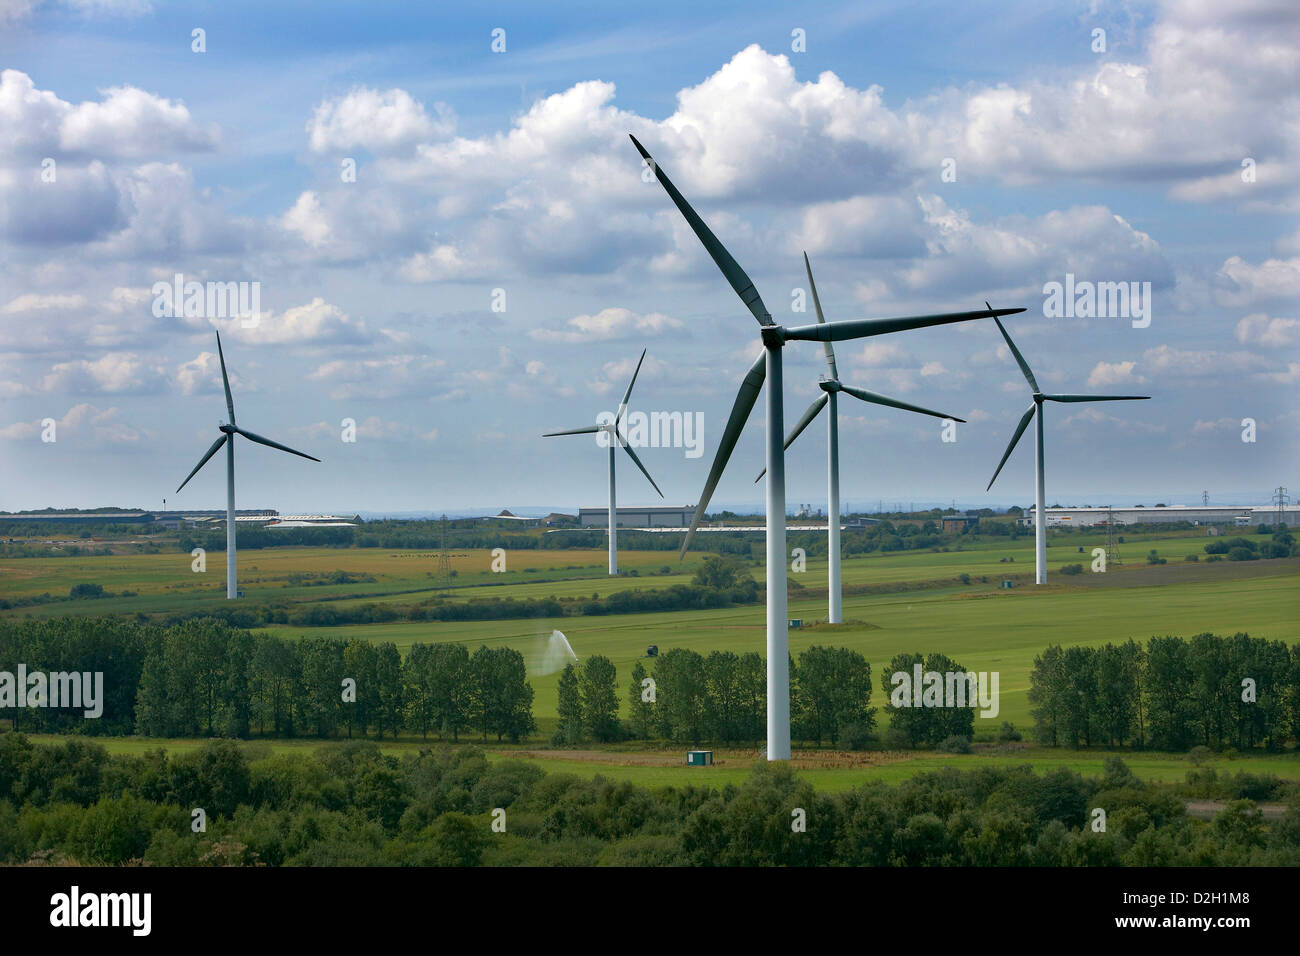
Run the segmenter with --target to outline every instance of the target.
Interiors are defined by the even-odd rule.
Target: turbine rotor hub
[[[768,348],[782,348],[786,341],[785,330],[780,325],[761,325],[760,332],[764,346]]]

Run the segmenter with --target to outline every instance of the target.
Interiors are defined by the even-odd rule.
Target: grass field
[[[791,630],[790,645],[794,655],[813,644],[831,644],[856,649],[870,660],[878,689],[880,670],[895,654],[906,651],[942,651],[970,670],[1000,672],[1001,711],[996,719],[976,721],[977,732],[1009,720],[1024,728],[1029,725],[1028,682],[1034,656],[1050,643],[1097,645],[1169,634],[1187,636],[1207,631],[1230,634],[1241,631],[1290,643],[1300,640],[1300,562],[1291,559],[1257,563],[1258,577],[1223,581],[1213,579],[1170,587],[1156,585],[1101,588],[1058,586],[1006,590],[962,587],[844,598],[844,618],[871,624]],[[531,663],[538,661],[553,627],[561,629],[580,658],[599,652],[615,662],[623,685],[648,644],[696,650],[764,651],[764,607],[757,605],[727,609],[594,617],[474,622],[400,622],[321,629],[276,627],[266,629],[285,636],[317,634],[393,642],[404,652],[415,642],[451,641],[514,647]],[[557,675],[531,675],[536,692],[534,711],[543,730],[553,725]],[[824,616],[824,604],[816,599],[794,599],[790,605],[790,616],[813,620]]]
[[[918,774],[948,768],[964,769],[1029,765],[1039,774],[1063,766],[1086,776],[1101,775],[1107,751],[1052,750],[1028,745],[1009,747],[978,748],[969,755],[942,755],[930,753],[794,751],[792,765],[798,773],[822,791],[845,790],[873,780],[894,784]],[[761,758],[756,750],[716,750],[714,767],[685,767],[683,750],[582,752],[525,750],[492,744],[484,746],[490,761],[524,760],[550,773],[568,773],[588,779],[596,776],[650,787],[700,785],[719,787],[742,782]],[[1211,758],[1205,765],[1220,773],[1270,773],[1282,779],[1300,780],[1300,754]],[[1140,779],[1164,783],[1182,782],[1193,765],[1182,755],[1131,752],[1120,756]],[[188,752],[202,745],[201,739],[83,738],[104,746],[110,753],[136,755],[160,748],[172,753]],[[252,741],[243,745],[250,759],[285,753],[311,753],[320,747],[340,747],[341,741],[296,740],[292,741]],[[437,741],[404,740],[383,742],[381,750],[398,756],[437,745]],[[67,737],[33,735],[33,740],[51,745],[63,742]]]
[[[693,552],[680,562],[675,551],[620,551],[621,577],[609,578],[604,549],[510,550],[503,573],[492,572],[493,555],[486,549],[452,549],[450,557],[456,587],[439,589],[434,579],[439,556],[436,551],[379,549],[285,547],[240,552],[239,581],[249,600],[299,603],[320,601],[413,603],[440,595],[455,601],[506,595],[516,598],[602,596],[629,588],[663,587],[689,582],[703,555]],[[133,546],[108,556],[0,558],[0,596],[18,598],[43,595],[62,597],[77,583],[94,582],[115,595],[131,590],[133,596],[57,602],[0,612],[5,616],[119,613],[166,613],[224,604],[224,553],[208,553],[205,573],[194,573],[189,552],[136,553]],[[988,537],[962,544],[963,551],[908,551],[846,556],[841,566],[845,588],[897,583],[950,582],[963,573],[996,582],[1005,574],[1033,574],[1033,538],[1023,536],[1017,539]],[[1109,572],[1122,576],[1145,566],[1145,554],[1154,547],[1172,563],[1202,549],[1206,539],[1186,531],[1131,540],[1125,547],[1128,563]],[[1053,536],[1048,554],[1049,572],[1069,563],[1090,564],[1092,548],[1105,544],[1103,535],[1076,533]],[[791,578],[811,589],[825,589],[826,561],[809,557],[806,571]],[[295,577],[328,574],[339,570],[374,579],[345,584],[295,584]],[[762,562],[754,562],[753,574],[762,577]]]
[[[848,647],[862,653],[872,665],[876,706],[885,700],[879,677],[890,658],[903,651],[943,652],[969,670],[999,672],[1000,713],[975,722],[977,739],[989,740],[1004,720],[1026,732],[1032,723],[1027,695],[1033,658],[1048,644],[1095,645],[1163,635],[1242,632],[1292,643],[1300,640],[1300,558],[1247,562],[1183,563],[1182,555],[1201,551],[1207,538],[1186,532],[1126,540],[1125,565],[1102,574],[1052,575],[1049,586],[997,587],[1004,575],[1033,573],[1033,539],[985,538],[958,551],[873,553],[844,560],[844,626],[792,629],[789,642],[794,655],[817,643]],[[764,610],[762,604],[716,610],[471,622],[405,622],[323,628],[266,627],[285,637],[316,636],[394,642],[404,654],[412,644],[450,641],[513,647],[529,661],[539,731],[545,740],[556,725],[556,675],[536,672],[552,628],[564,631],[579,658],[604,653],[617,665],[622,698],[633,666],[651,644],[667,649],[765,651]],[[207,574],[192,573],[189,554],[171,553],[89,557],[0,559],[0,596],[62,592],[81,581],[95,581],[111,591],[134,590],[139,596],[62,602],[9,610],[6,616],[156,612],[223,606],[224,556],[211,553]],[[274,548],[241,554],[241,583],[251,599],[415,602],[430,596],[437,552],[378,549]],[[442,592],[455,601],[485,596],[533,597],[607,595],[617,589],[686,583],[701,554],[678,564],[675,552],[621,552],[621,565],[638,576],[607,577],[604,550],[521,550],[509,552],[507,573],[492,574],[490,551],[459,551],[452,556],[461,586]],[[844,780],[868,772],[890,777],[928,767],[1001,760],[1062,761],[1081,770],[1098,769],[1105,754],[1035,751],[1029,756],[896,756],[871,767],[805,767],[807,772]],[[702,771],[654,763],[534,755],[548,767],[649,781],[695,779]],[[791,591],[790,616],[814,623],[825,618],[825,562],[811,558]],[[1078,562],[1087,568],[1102,536],[1077,533],[1054,536],[1048,567]],[[1153,779],[1180,779],[1187,766],[1180,758],[1141,754],[1132,756]],[[321,575],[340,570],[373,577],[375,581],[317,586],[293,585],[293,575]],[[753,756],[735,753],[707,772],[722,780],[745,774]],[[1253,757],[1233,762],[1244,770],[1254,759],[1295,776],[1296,762],[1277,757]],[[1144,555],[1154,548],[1170,562],[1148,567]],[[885,586],[914,588],[886,593],[870,592]],[[274,747],[311,747],[317,744],[292,742]],[[756,563],[751,572],[761,581],[764,569]]]

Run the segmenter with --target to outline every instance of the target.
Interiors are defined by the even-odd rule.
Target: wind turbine
[[[790,758],[789,681],[784,471],[782,377],[782,349],[788,340],[839,341],[1018,312],[1025,309],[991,310],[884,319],[862,319],[785,328],[774,322],[754,284],[636,138],[631,136],[632,142],[735,291],[759,323],[764,352],[746,373],[719,443],[718,450],[680,553],[683,558],[766,379],[767,380],[766,513],[767,760],[785,760]]]
[[[227,599],[236,599],[238,595],[236,580],[236,544],[234,462],[234,439],[236,435],[241,435],[251,441],[319,462],[319,459],[238,427],[236,423],[232,397],[218,331],[217,342],[227,408],[229,415],[229,423],[218,425],[223,437],[217,439],[177,489],[177,494],[199,470],[225,445],[227,452],[227,545],[226,549],[227,579]]]
[[[818,384],[823,392],[801,417],[785,440],[783,449],[788,449],[794,441],[828,404],[830,408],[828,423],[828,551],[829,559],[828,582],[829,605],[828,622],[834,624],[842,622],[842,602],[841,577],[838,406],[838,394],[842,392],[865,402],[892,407],[964,423],[963,419],[843,384],[840,380],[831,341],[823,342],[830,378],[822,377]],[[803,257],[819,325],[825,321],[806,251]],[[766,472],[765,468],[754,481],[760,481]]]
[[[1070,403],[1109,401],[1148,400],[1151,396],[1093,396],[1073,394],[1046,394],[1041,391],[1030,368],[999,320],[995,318],[999,329],[1017,363],[1033,391],[1033,403],[1024,414],[986,490],[990,489],[1028,425],[1031,418],[1036,418],[1036,479],[1035,518],[1036,584],[1046,584],[1046,529],[1044,451],[1043,405],[1046,401]]]
[[[608,439],[609,512],[608,517],[608,574],[618,575],[616,528],[617,524],[616,497],[616,464],[615,447],[622,447],[662,498],[663,494],[637,455],[627,442],[622,429],[622,424],[633,387],[646,353],[644,348],[612,423],[599,424],[545,434],[543,437],[598,433],[604,433]]]

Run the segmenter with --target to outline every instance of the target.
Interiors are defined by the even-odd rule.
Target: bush
[[[104,590],[101,584],[86,582],[74,585],[70,590],[69,595],[71,599],[90,598],[101,598],[104,594]]]
[[[891,750],[899,750],[910,749],[912,745],[910,736],[900,728],[891,726],[884,731],[883,739],[883,743],[886,749]]]
[[[1235,561],[1249,561],[1258,559],[1258,555],[1252,549],[1241,547],[1234,547],[1227,553],[1228,560]]]
[[[1060,570],[1060,573],[1068,575],[1077,575],[1082,573],[1084,567],[1079,563],[1064,565]]]
[[[862,751],[867,749],[873,738],[872,730],[869,725],[859,722],[854,722],[844,726],[840,730],[840,739],[844,746],[853,751]]]
[[[1193,553],[1185,556],[1185,562],[1199,562],[1199,555]]]
[[[1011,722],[1003,722],[997,734],[997,739],[1002,742],[1018,742],[1022,740],[1022,735]]]
[[[971,578],[969,573],[962,572],[959,577],[959,579],[963,585],[967,585],[971,584]]]
[[[971,750],[969,738],[963,736],[951,735],[941,742],[936,749],[940,752],[956,754],[969,754]]]

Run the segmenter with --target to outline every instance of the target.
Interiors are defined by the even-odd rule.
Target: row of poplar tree
[[[1029,691],[1036,739],[1048,745],[1089,746],[1093,745],[1146,747],[1183,752],[1192,746],[1279,749],[1290,736],[1300,739],[1300,646],[1237,634],[1227,638],[1204,632],[1191,638],[1152,637],[1144,647],[1135,640],[1098,647],[1049,647],[1034,660]]]

